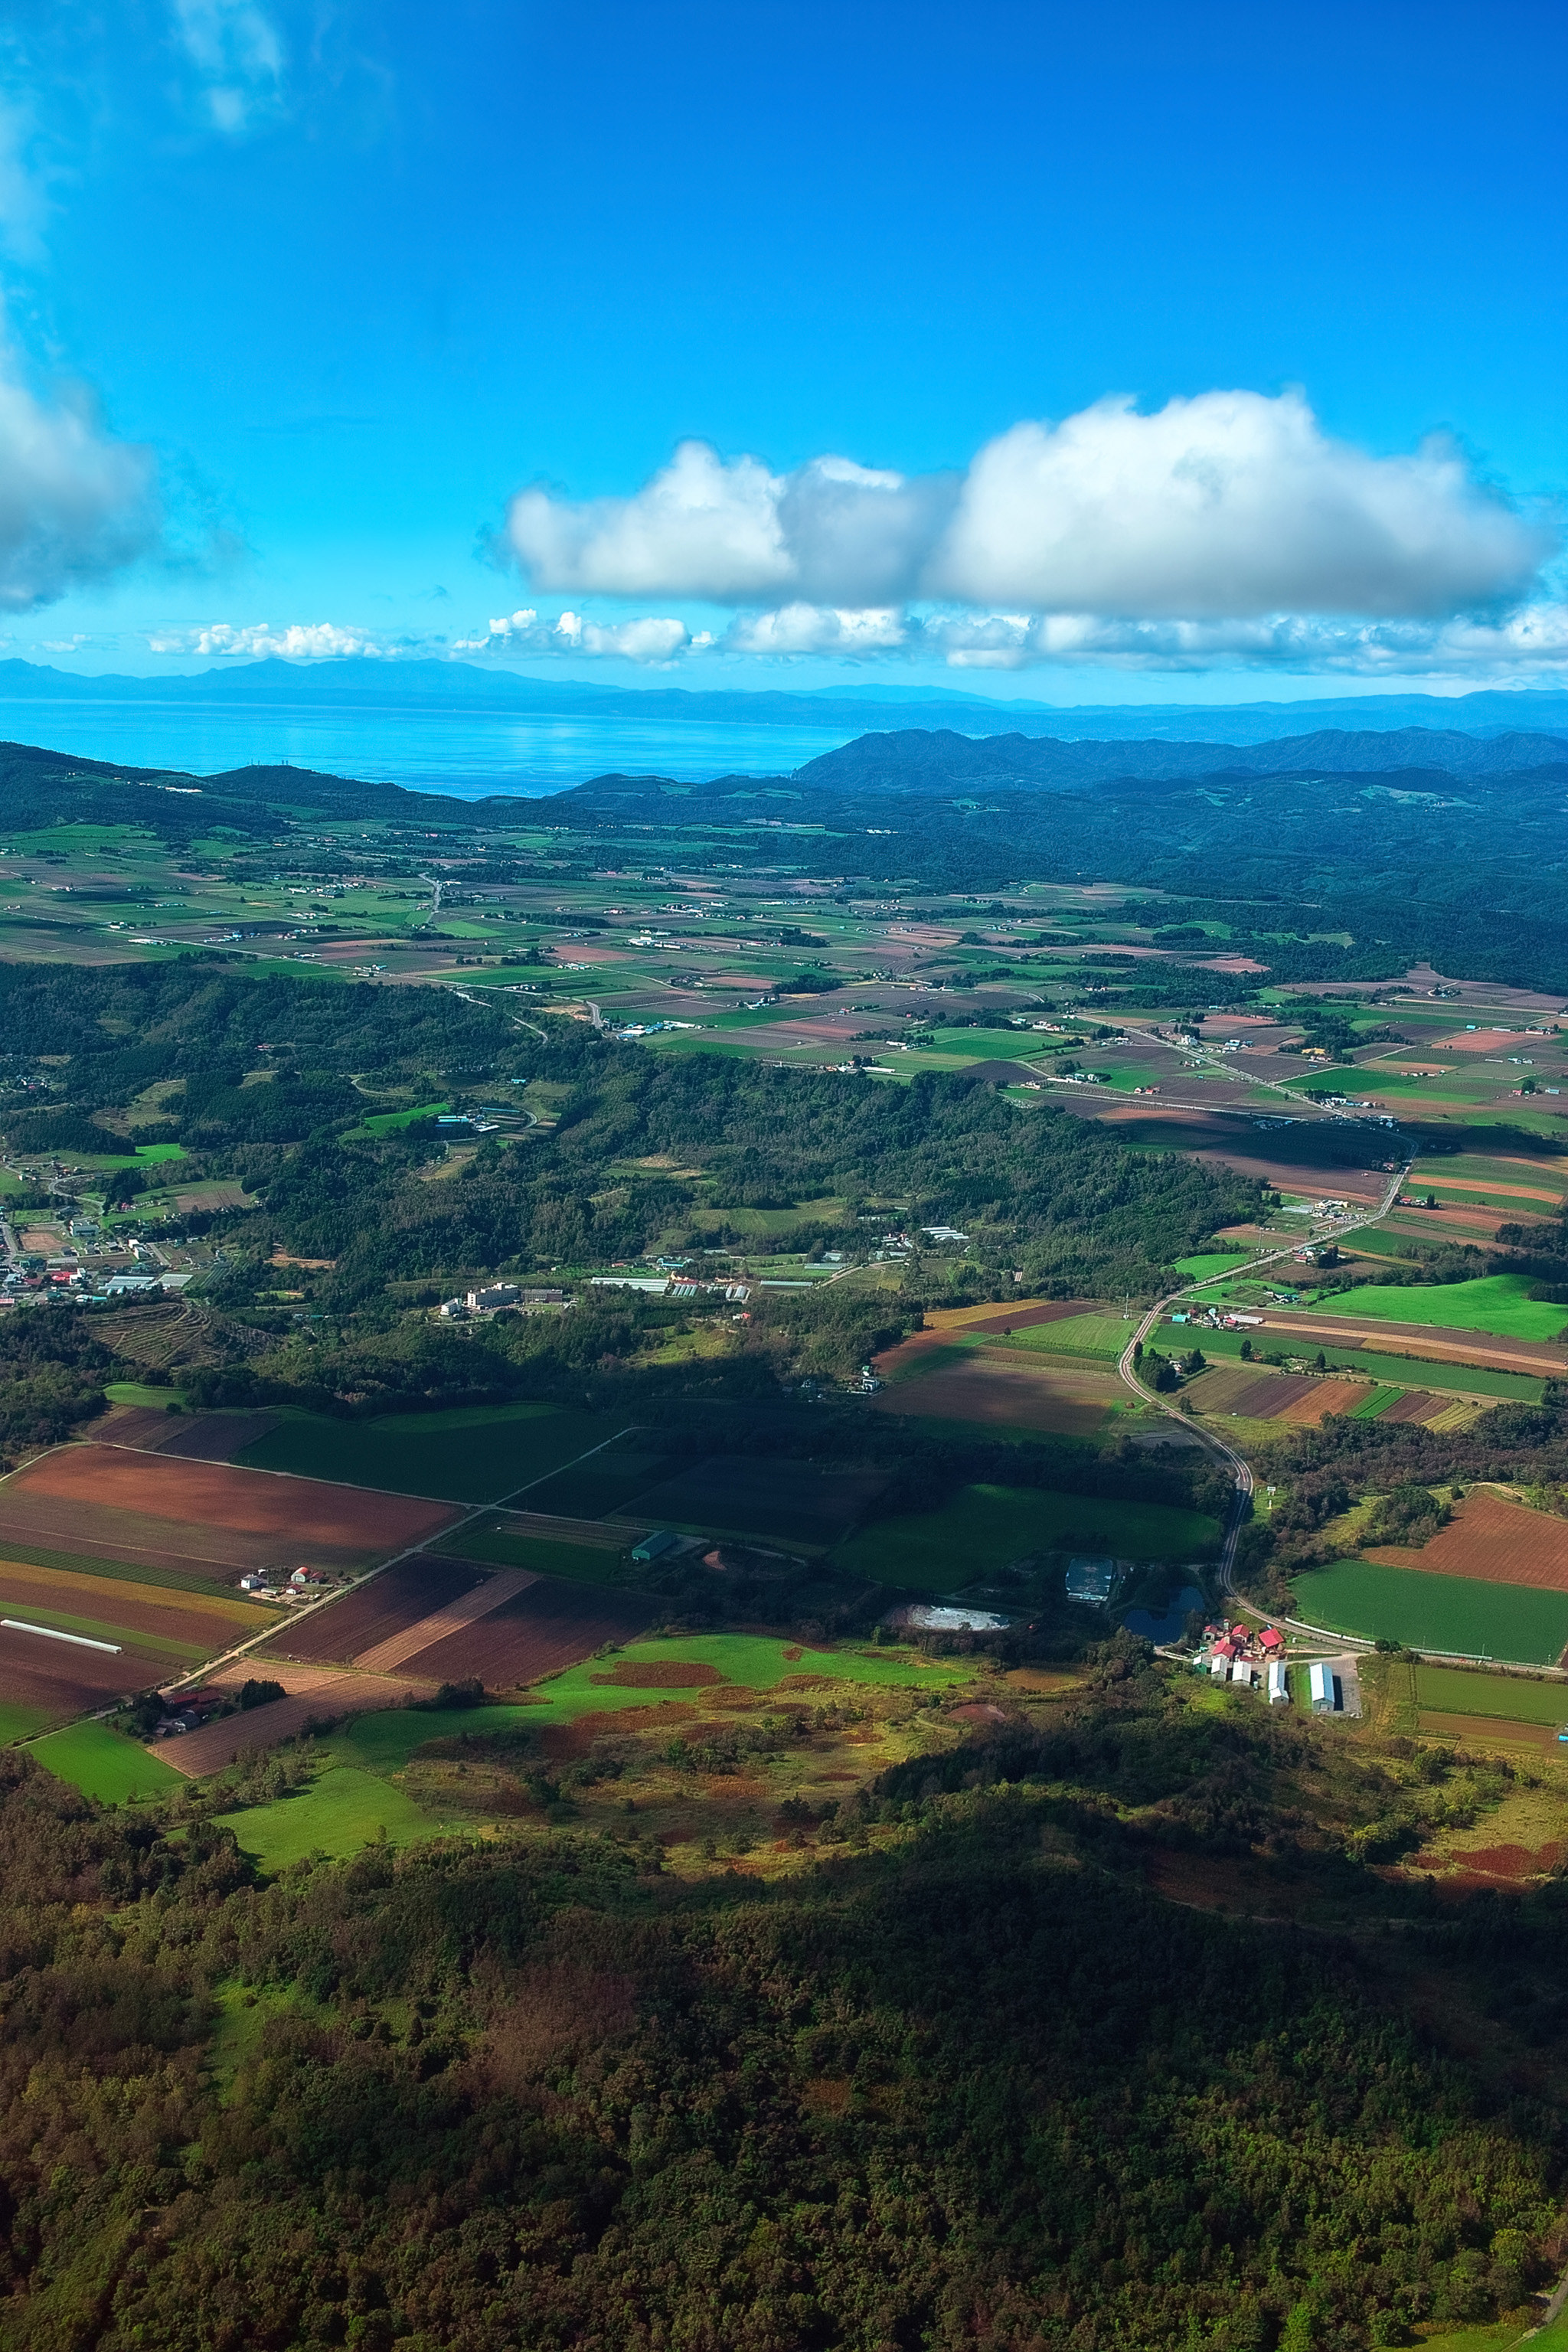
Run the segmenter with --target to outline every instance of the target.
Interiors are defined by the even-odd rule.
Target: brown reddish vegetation
[[[609,1672],[592,1675],[589,1678],[593,1684],[641,1689],[703,1687],[721,1683],[725,1679],[712,1664],[666,1661],[643,1663],[624,1661]]]
[[[1454,1506],[1454,1517],[1419,1550],[1392,1545],[1369,1549],[1363,1556],[1371,1561],[1481,1580],[1568,1591],[1568,1522],[1506,1501],[1490,1492],[1478,1491]]]

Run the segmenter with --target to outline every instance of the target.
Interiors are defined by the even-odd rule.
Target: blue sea
[[[395,709],[267,702],[256,708],[133,701],[89,702],[29,698],[0,701],[0,738],[98,761],[210,774],[247,765],[285,763],[469,799],[500,793],[542,797],[605,773],[661,774],[685,782],[730,773],[783,775],[847,740],[845,730],[700,719],[679,721],[624,718],[514,716],[455,708]]]

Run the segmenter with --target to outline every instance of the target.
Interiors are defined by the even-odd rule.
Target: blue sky
[[[681,0],[580,9],[469,0],[65,0],[0,32],[0,213],[7,348],[0,399],[0,650],[89,669],[186,670],[268,651],[449,654],[559,676],[662,685],[938,683],[1055,700],[1170,699],[1568,682],[1557,532],[1563,487],[1564,18],[1555,5],[1067,6]]]

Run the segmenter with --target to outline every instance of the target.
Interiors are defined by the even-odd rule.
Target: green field
[[[1536,1377],[1393,1353],[1393,1342],[1381,1347],[1371,1334],[1366,1345],[1357,1349],[1321,1344],[1328,1370],[1352,1370],[1365,1372],[1380,1383],[1539,1403],[1542,1393],[1542,1381]],[[1303,1338],[1294,1349],[1287,1345],[1289,1334],[1278,1329],[1247,1333],[1196,1327],[1194,1342],[1210,1360],[1239,1361],[1243,1339],[1249,1339],[1258,1361],[1265,1353],[1293,1354],[1315,1366],[1320,1346]],[[1175,1344],[1178,1331],[1168,1324],[1162,1327],[1163,1340]],[[1400,1343],[1415,1349],[1418,1340]]]
[[[613,1584],[622,1580],[632,1539],[631,1531],[627,1533],[625,1549],[614,1549],[513,1532],[502,1519],[459,1530],[453,1538],[433,1547],[462,1558],[533,1571],[537,1574],[594,1583]]]
[[[985,1335],[985,1343],[1027,1349],[1034,1352],[1058,1353],[1089,1358],[1119,1359],[1137,1327],[1136,1322],[1106,1310],[1026,1327],[1006,1338],[993,1334]],[[961,1328],[952,1334],[955,1340],[963,1339]]]
[[[104,1393],[110,1404],[142,1407],[153,1410],[165,1410],[175,1403],[184,1410],[186,1401],[183,1392],[176,1388],[160,1388],[131,1381],[105,1383]]]
[[[1510,1720],[1557,1727],[1568,1724],[1568,1685],[1531,1681],[1512,1676],[1482,1675],[1454,1668],[1424,1665],[1415,1668],[1415,1694],[1419,1706],[1444,1713],[1473,1715],[1497,1720]]]
[[[50,1711],[16,1703],[0,1704],[0,1745],[8,1745],[27,1738],[45,1727],[50,1718]]]
[[[294,1412],[237,1458],[246,1465],[408,1494],[476,1504],[497,1501],[616,1435],[622,1425],[610,1417],[532,1402],[491,1408],[472,1408],[425,1414],[389,1414],[358,1422]]]
[[[1063,1549],[1111,1554],[1127,1559],[1183,1561],[1213,1555],[1220,1539],[1219,1523],[1202,1515],[1165,1505],[1089,1498],[1046,1490],[981,1485],[966,1487],[940,1509],[877,1521],[850,1537],[831,1558],[836,1571],[889,1585],[937,1592],[954,1591],[1027,1554]]]
[[[1373,1640],[1388,1639],[1414,1648],[1531,1664],[1554,1664],[1568,1641],[1568,1594],[1500,1584],[1355,1560],[1342,1560],[1301,1578],[1292,1590],[1297,1615],[1309,1623]]]
[[[1568,1308],[1528,1298],[1533,1278],[1521,1275],[1497,1275],[1450,1285],[1412,1287],[1372,1286],[1324,1302],[1325,1310],[1336,1315],[1424,1325],[1448,1329],[1473,1330],[1539,1343],[1555,1339],[1568,1320]]]
[[[1249,1253],[1237,1250],[1193,1255],[1173,1261],[1175,1271],[1185,1275],[1193,1281],[1199,1281],[1226,1273],[1246,1261]]]
[[[388,1779],[350,1763],[331,1761],[303,1788],[269,1803],[216,1817],[234,1831],[242,1850],[265,1870],[274,1873],[318,1851],[336,1859],[352,1854],[384,1833],[395,1848],[440,1834],[451,1825],[423,1811]]]
[[[89,1796],[109,1803],[165,1796],[188,1783],[172,1767],[104,1724],[84,1721],[34,1742],[26,1751],[41,1765]]]
[[[1365,1396],[1350,1407],[1346,1417],[1360,1420],[1373,1420],[1391,1403],[1406,1391],[1397,1388],[1385,1386],[1380,1383],[1370,1390]]]
[[[449,1101],[442,1101],[402,1110],[366,1116],[353,1133],[381,1136],[404,1129],[422,1119],[432,1118],[450,1110]]]

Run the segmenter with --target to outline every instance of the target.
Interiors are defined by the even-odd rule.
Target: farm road
[[[1215,1280],[1232,1280],[1292,1254],[1299,1244],[1292,1243],[1219,1276],[1189,1286],[1153,1304],[1140,1322],[1118,1362],[1120,1377],[1142,1404],[1149,1405],[1176,1423],[1231,1468],[1236,1491],[1217,1568],[1216,1580],[1222,1597],[1235,1599],[1234,1563],[1240,1535],[1247,1516],[1255,1483],[1250,1465],[1241,1454],[1212,1431],[1194,1424],[1142,1383],[1136,1368],[1136,1357],[1149,1332],[1157,1326],[1160,1316],[1180,1298],[1197,1296]],[[1341,1229],[1346,1231],[1375,1222],[1388,1212],[1407,1177],[1411,1163],[1408,1160],[1394,1177],[1377,1206]]]

